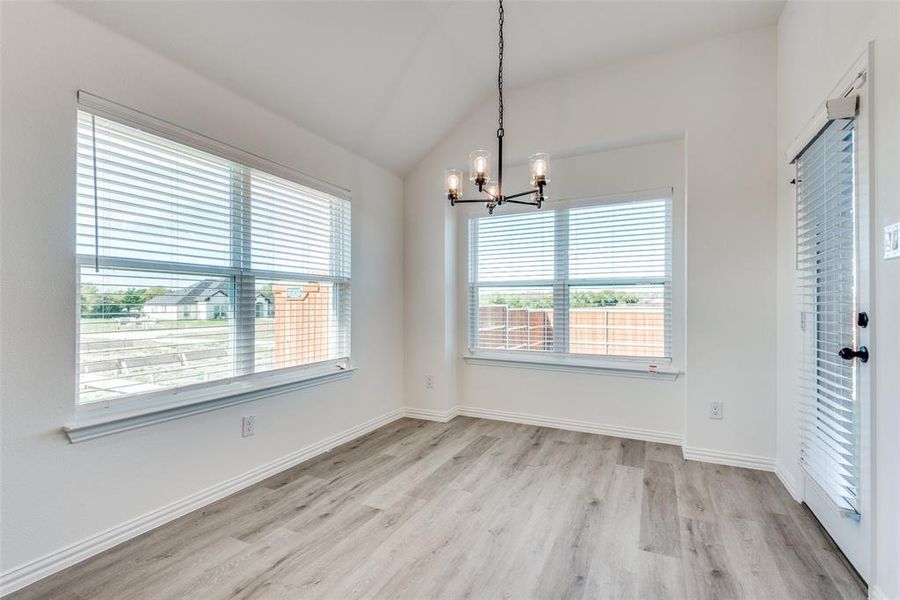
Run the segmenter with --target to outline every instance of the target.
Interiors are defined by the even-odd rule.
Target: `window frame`
[[[479,211],[469,210],[463,225],[467,279],[466,344],[468,352],[461,357],[468,363],[489,366],[507,366],[557,371],[592,372],[674,380],[681,372],[675,368],[675,313],[676,297],[675,266],[676,242],[675,238],[676,206],[675,189],[668,187],[637,192],[608,194],[549,202],[544,206],[554,212],[554,269],[552,279],[500,282],[478,282],[477,262],[471,259],[478,252],[477,222],[486,216]],[[669,251],[666,256],[666,276],[662,278],[635,277],[631,278],[568,278],[569,256],[567,239],[569,235],[569,214],[568,209],[652,200],[665,200],[667,213],[666,233]],[[574,287],[613,285],[626,285],[635,284],[667,286],[668,305],[665,311],[664,335],[667,357],[635,357],[619,355],[605,355],[568,352],[569,339],[570,290]],[[472,306],[477,306],[478,290],[482,288],[507,287],[521,288],[552,287],[554,322],[563,326],[554,326],[553,351],[490,349],[477,347],[478,321]],[[493,218],[531,212],[534,208],[516,207],[506,207]],[[567,240],[560,243],[561,235]]]
[[[81,273],[84,266],[201,276],[221,276],[231,279],[234,290],[228,304],[233,322],[229,326],[232,336],[241,335],[244,350],[235,348],[233,359],[235,363],[231,377],[157,391],[90,402],[80,402],[80,357],[81,319],[79,301],[75,301],[75,420],[64,428],[71,442],[94,438],[98,427],[104,431],[101,435],[134,428],[134,418],[143,423],[158,422],[158,415],[193,414],[290,390],[346,377],[356,370],[352,364],[352,277],[300,274],[253,268],[250,259],[250,222],[234,223],[241,231],[239,245],[233,237],[229,242],[230,263],[226,266],[197,265],[144,259],[106,257],[75,253],[75,299],[81,286]],[[346,356],[308,364],[256,372],[246,365],[246,351],[255,335],[256,291],[255,282],[257,278],[303,283],[328,282],[345,287],[347,301],[345,327]],[[75,116],[82,111],[230,161],[235,169],[233,179],[241,185],[248,185],[253,171],[283,179],[350,202],[351,194],[348,190],[303,174],[285,166],[119,104],[78,90]],[[232,218],[244,221],[252,214],[245,205],[253,200],[248,193],[231,193]],[[352,241],[352,217],[347,234]],[[331,301],[338,302],[336,292]]]

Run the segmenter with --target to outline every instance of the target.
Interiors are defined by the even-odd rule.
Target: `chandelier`
[[[535,206],[539,209],[545,200],[544,189],[550,181],[549,164],[549,153],[534,153],[529,157],[531,190],[508,195],[503,194],[503,157],[502,153],[504,132],[503,75],[504,40],[503,36],[504,16],[503,0],[499,0],[498,87],[498,128],[496,133],[498,150],[497,157],[497,179],[490,179],[491,158],[490,153],[484,150],[476,150],[470,153],[469,162],[469,179],[484,196],[477,199],[461,199],[461,190],[463,183],[463,175],[459,169],[449,169],[445,171],[447,195],[452,207],[459,203],[484,203],[489,214],[493,214],[494,208],[509,203]]]

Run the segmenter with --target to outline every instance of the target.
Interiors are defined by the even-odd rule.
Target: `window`
[[[672,231],[671,198],[585,204],[552,210],[474,218],[469,220],[469,335],[472,354],[515,353],[526,356],[638,359],[671,359],[671,265]]]
[[[336,369],[348,366],[350,351],[350,203],[346,197],[317,189],[161,136],[151,128],[136,127],[80,109],[77,134],[77,250],[79,283],[78,400],[81,404],[147,395],[161,396],[247,380],[264,387],[263,373],[285,369],[284,377],[300,379],[312,369]]]

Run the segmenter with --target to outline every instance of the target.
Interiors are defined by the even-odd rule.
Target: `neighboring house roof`
[[[273,303],[273,300],[264,294],[259,292],[256,296],[256,302],[258,303],[265,302],[270,304]]]
[[[197,302],[202,302],[209,301],[212,296],[218,295],[228,297],[230,289],[230,282],[208,279],[199,282],[191,287],[185,289],[179,293],[174,292],[170,289],[169,293],[154,297],[145,303],[145,306],[150,305],[178,305],[193,304]]]

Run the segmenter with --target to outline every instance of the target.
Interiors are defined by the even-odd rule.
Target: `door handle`
[[[846,347],[842,348],[837,354],[844,360],[851,360],[854,358],[859,358],[860,362],[866,363],[869,358],[869,352],[866,346],[862,346],[857,350],[855,352],[852,348]]]

